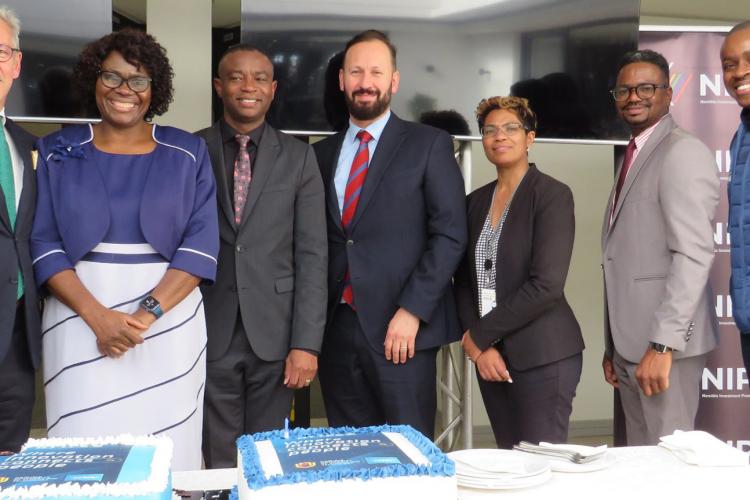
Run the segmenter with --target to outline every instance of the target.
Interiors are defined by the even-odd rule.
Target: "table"
[[[559,499],[569,500],[649,500],[661,497],[665,500],[729,500],[733,498],[744,499],[750,497],[750,466],[740,467],[699,467],[686,464],[664,449],[657,446],[612,448],[608,451],[618,459],[610,468],[588,473],[567,473],[553,472],[551,480],[544,484],[530,488],[497,492],[481,492],[471,495],[470,499],[535,500]],[[230,489],[236,482],[236,469],[209,470],[173,473],[173,488],[185,490]]]

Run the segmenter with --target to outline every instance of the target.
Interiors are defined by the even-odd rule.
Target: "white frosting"
[[[393,498],[443,500],[455,500],[457,496],[457,483],[455,477],[414,475],[363,480],[359,478],[334,481],[320,481],[309,483],[284,484],[264,487],[258,490],[251,489],[244,477],[243,457],[238,449],[238,495],[240,500],[288,500],[294,498],[319,498],[329,500],[380,500]],[[266,478],[276,474],[282,474],[282,469],[276,452],[270,440],[255,442],[256,448]],[[401,433],[383,432],[386,436],[406,454],[415,464],[428,464],[429,460],[405,437]]]
[[[87,497],[112,496],[133,497],[149,495],[163,491],[169,483],[169,474],[173,445],[171,439],[165,436],[143,436],[122,435],[114,437],[92,438],[65,438],[31,439],[24,445],[23,449],[32,448],[51,448],[64,447],[75,448],[110,445],[153,446],[155,450],[151,466],[151,474],[147,479],[138,482],[122,484],[104,484],[100,483],[86,484],[68,483],[57,485],[36,485],[29,487],[12,487],[2,491],[2,499],[64,497]]]

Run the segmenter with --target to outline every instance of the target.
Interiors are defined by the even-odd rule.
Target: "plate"
[[[552,473],[549,471],[536,475],[503,483],[496,484],[491,487],[485,484],[484,487],[466,486],[459,482],[458,489],[458,500],[467,500],[492,497],[497,494],[498,491],[528,488],[546,483],[552,478]]]
[[[535,456],[502,449],[472,449],[452,452],[447,454],[456,464],[456,474],[464,478],[493,479],[497,481],[506,481],[510,479],[518,479],[537,475],[550,471],[549,461],[544,457]]]

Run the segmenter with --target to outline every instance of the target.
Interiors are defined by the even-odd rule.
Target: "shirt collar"
[[[366,130],[373,138],[374,143],[377,143],[391,115],[390,108],[384,115],[374,122],[364,128],[360,127],[353,123],[350,118],[349,127],[346,133],[345,141],[350,143],[356,140],[357,133],[361,130]]]
[[[658,125],[666,118],[671,115],[668,113],[663,116],[654,124],[648,128],[644,130],[639,134],[635,137],[631,136],[631,139],[635,139],[635,144],[637,149],[640,150],[647,141],[651,134]]]
[[[4,106],[1,110],[0,108],[0,118],[2,122],[2,126],[4,127],[6,123],[6,118]]]
[[[750,108],[743,108],[743,109],[740,116],[742,122],[747,130],[750,130]]]
[[[223,119],[220,119],[220,127],[222,139],[224,143],[236,140],[233,138],[240,133],[238,132]],[[265,128],[265,120],[261,125],[251,131],[247,134],[255,145],[259,144]]]

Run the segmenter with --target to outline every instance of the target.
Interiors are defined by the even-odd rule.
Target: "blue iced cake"
[[[286,500],[292,498],[324,498],[328,500],[387,500],[427,498],[434,500],[455,500],[457,493],[454,463],[429,440],[411,427],[403,425],[359,428],[346,427],[282,430],[243,436],[237,440],[238,456],[238,481],[236,493],[240,500]]]
[[[171,485],[170,464],[172,456],[172,441],[166,437],[146,437],[121,436],[114,438],[96,438],[76,439],[58,438],[29,440],[19,453],[0,457],[0,499],[38,499],[69,500],[78,499],[171,500]]]

